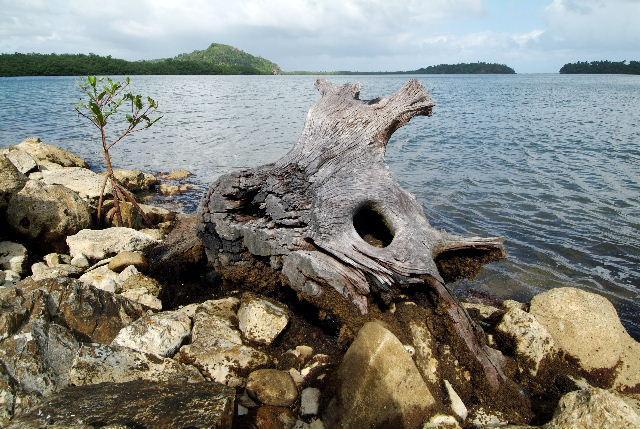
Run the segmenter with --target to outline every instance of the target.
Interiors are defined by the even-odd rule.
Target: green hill
[[[604,60],[605,61],[580,62],[572,63],[568,63],[562,66],[558,73],[565,74],[640,74],[640,61],[631,61],[627,63],[626,61],[618,61],[620,62]]]
[[[197,62],[211,64],[218,66],[238,67],[257,70],[259,74],[281,74],[282,71],[278,65],[268,60],[261,57],[254,56],[232,46],[216,43],[212,43],[207,49],[194,51],[190,53],[184,53],[177,56],[174,60]]]
[[[398,74],[516,74],[515,70],[507,65],[494,63],[479,62],[475,63],[442,64],[424,67],[416,70],[402,71],[376,71],[370,72],[348,71],[313,72],[314,71],[298,71],[286,72],[286,74],[317,75],[375,75]]]

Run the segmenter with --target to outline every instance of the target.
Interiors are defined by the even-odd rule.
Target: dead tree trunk
[[[231,278],[243,270],[259,267],[253,274],[253,280],[278,278],[305,297],[316,301],[333,289],[353,304],[353,311],[367,313],[373,293],[390,300],[400,288],[426,286],[434,289],[440,305],[470,353],[485,373],[490,385],[497,389],[504,376],[466,313],[444,287],[445,282],[475,274],[482,264],[506,257],[501,238],[459,237],[434,229],[428,222],[422,207],[413,195],[401,188],[384,162],[385,149],[391,135],[415,116],[430,116],[434,103],[422,85],[412,79],[393,95],[372,100],[359,100],[359,84],[335,85],[325,80],[317,80],[316,85],[322,98],[310,109],[302,135],[291,151],[275,163],[222,176],[213,184],[202,203],[203,226],[202,234],[210,264],[224,276]]]

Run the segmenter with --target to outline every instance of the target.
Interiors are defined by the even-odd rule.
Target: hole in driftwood
[[[388,246],[392,241],[394,237],[394,233],[390,227],[388,222],[374,203],[366,203],[356,210],[353,219],[353,224],[356,231],[364,241],[373,246],[383,248]]]

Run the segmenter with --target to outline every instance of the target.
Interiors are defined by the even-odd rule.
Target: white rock
[[[66,264],[62,264],[52,267],[47,266],[45,263],[39,262],[40,263],[33,264],[31,268],[32,272],[32,279],[36,281],[61,277],[76,277],[81,274],[81,270],[71,265]]]
[[[133,265],[129,265],[117,275],[117,283],[121,285],[122,284],[128,279],[133,276],[139,273],[138,269],[134,266]]]
[[[429,421],[424,424],[423,429],[460,429],[460,426],[457,420],[454,416],[448,415],[437,414],[429,419]]]
[[[70,264],[71,258],[67,255],[56,253],[51,253],[46,255],[45,255],[43,259],[47,265],[47,266],[52,267],[63,264]]]
[[[101,230],[96,230],[84,229],[76,234],[71,236],[67,237],[66,241],[69,247],[72,258],[81,254],[90,259],[97,260],[104,259],[108,256],[114,255],[122,251],[132,251],[143,252],[159,242],[145,234],[130,228],[120,227],[112,227]]]
[[[143,316],[121,330],[112,342],[112,344],[131,348],[142,352],[154,354],[166,357],[170,357],[174,355],[183,343],[189,336],[191,331],[191,321],[189,317],[178,311],[171,311],[151,315]]]
[[[467,419],[468,411],[465,405],[459,396],[455,391],[451,385],[448,380],[444,380],[445,387],[449,396],[450,404],[452,410],[463,422]]]
[[[74,167],[68,167],[60,169],[42,171],[42,181],[47,184],[52,185],[54,184],[61,185],[78,193],[83,198],[88,200],[99,199],[104,181],[104,177],[86,168]],[[105,188],[105,195],[111,194],[112,190],[109,183]]]
[[[0,154],[4,154],[11,162],[15,166],[17,170],[24,174],[34,171],[38,168],[37,164],[33,157],[26,152],[22,150],[14,148],[9,148],[1,151],[0,150]]]
[[[21,275],[23,274],[27,259],[28,253],[26,248],[21,244],[8,241],[0,241],[0,269],[13,271]]]
[[[118,288],[118,274],[110,270],[106,264],[90,271],[85,272],[79,279],[82,282],[103,290],[115,293]]]
[[[320,403],[320,390],[316,388],[309,387],[302,390],[300,397],[300,416],[314,416],[318,414],[319,407]]]
[[[132,301],[137,302],[151,309],[160,311],[162,308],[162,304],[161,300],[149,293],[146,288],[134,288],[132,289],[128,289],[122,292],[120,295]]]
[[[239,327],[245,337],[250,340],[261,344],[270,345],[288,324],[288,311],[286,306],[263,299],[246,293],[242,297],[238,314]]]
[[[34,158],[36,162],[47,161],[58,164],[65,167],[77,167],[88,168],[87,163],[79,156],[71,152],[43,142],[38,138],[29,138],[14,147],[16,149],[22,150],[26,152]]]
[[[79,268],[83,269],[89,267],[90,264],[86,256],[81,253],[71,259],[70,264]]]

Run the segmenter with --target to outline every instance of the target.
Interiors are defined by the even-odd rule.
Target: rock
[[[439,381],[439,377],[437,372],[439,363],[434,352],[436,345],[436,341],[427,327],[425,322],[419,322],[412,319],[408,325],[415,351],[414,360],[425,381],[435,386]]]
[[[507,337],[509,341],[515,344],[515,353],[519,368],[523,371],[527,370],[532,375],[536,375],[540,365],[544,359],[551,359],[556,352],[555,343],[545,327],[540,324],[534,316],[516,307],[513,307],[506,312],[497,328],[497,332]]]
[[[63,240],[68,236],[90,226],[92,221],[91,211],[87,203],[78,196],[78,194],[60,185],[46,185],[37,181],[29,180],[21,190],[11,198],[7,212],[7,222],[16,232],[28,238],[37,240],[42,243],[56,243]]]
[[[261,403],[267,405],[288,407],[295,402],[298,397],[298,391],[296,385],[288,372],[282,371],[275,369],[260,369],[253,372],[248,376],[246,386],[247,391],[250,396]]]
[[[25,151],[10,147],[5,149],[0,150],[0,156],[3,155],[15,166],[17,170],[23,174],[27,174],[38,169],[36,161]]]
[[[156,297],[148,293],[147,289],[141,288],[135,289],[130,289],[123,291],[120,295],[132,301],[140,304],[153,310],[159,311],[162,310],[162,301]]]
[[[234,387],[242,385],[244,381],[244,375],[257,368],[268,364],[270,359],[266,354],[256,349],[243,344],[240,332],[237,327],[233,310],[238,303],[225,298],[224,300],[208,301],[199,306],[195,312],[192,333],[192,342],[182,347],[176,357],[182,362],[192,364],[199,368],[204,375],[218,382]]]
[[[141,352],[153,354],[165,357],[169,357],[173,356],[184,342],[190,336],[191,330],[191,319],[183,313],[178,311],[173,311],[149,315],[142,317],[131,324],[123,328],[113,340],[112,345],[127,347]]]
[[[195,382],[204,380],[197,369],[191,366],[182,364],[174,360],[115,345],[108,346],[101,344],[83,344],[79,349],[72,363],[69,373],[69,381],[76,386],[109,382],[123,382],[135,380]]]
[[[145,214],[149,219],[152,224],[157,224],[165,222],[169,222],[176,219],[176,213],[161,207],[145,204],[139,204],[139,206]]]
[[[0,155],[0,210],[6,208],[9,200],[23,188],[27,181],[27,178],[13,165],[9,159],[2,155]]]
[[[436,403],[434,398],[421,376],[419,371],[399,340],[378,321],[365,323],[344,356],[342,362],[337,371],[337,389],[327,408],[324,419],[329,427],[350,428],[380,428],[384,427],[407,428],[419,428],[430,414]]]
[[[449,402],[451,409],[455,415],[459,417],[463,423],[466,419],[468,414],[468,410],[463,402],[451,385],[448,380],[444,380],[444,384],[449,398]]]
[[[65,169],[66,167],[60,165],[49,161],[42,160],[37,162],[38,172],[39,173],[46,171]],[[39,179],[43,178],[42,177],[42,175],[38,175],[40,176],[35,176]],[[28,177],[32,178],[31,174],[35,174],[36,173],[31,173]]]
[[[161,229],[149,228],[144,228],[139,230],[141,232],[145,234],[151,238],[152,239],[157,241],[161,241],[165,239],[166,235]]]
[[[123,251],[133,251],[142,252],[148,249],[157,243],[146,235],[138,231],[129,228],[119,227],[113,227],[100,230],[96,230],[84,229],[76,234],[68,237],[66,241],[69,247],[71,256],[82,254],[90,259],[99,260]]]
[[[99,289],[113,293],[119,290],[118,281],[118,274],[115,272],[110,270],[107,265],[104,265],[86,272],[80,276],[79,280],[84,283]]]
[[[152,175],[139,170],[135,170],[115,169],[114,172],[116,179],[119,183],[129,190],[135,192],[147,190],[159,183],[158,179]]]
[[[162,285],[155,279],[139,273],[131,276],[125,279],[121,286],[123,291],[132,290],[137,290],[142,289],[145,293],[155,297],[159,296],[162,290]]]
[[[518,301],[512,300],[504,300],[502,304],[503,306],[507,311],[513,308],[515,308],[519,309],[523,311],[527,311],[527,305]]]
[[[260,406],[256,412],[255,423],[255,428],[264,429],[289,429],[293,428],[296,422],[296,418],[292,411],[288,407],[270,406]]]
[[[104,177],[85,168],[73,167],[68,167],[60,169],[43,171],[41,180],[50,185],[61,185],[76,192],[83,198],[88,200],[99,199],[104,182]],[[105,188],[105,195],[111,194],[112,190],[108,182]]]
[[[308,423],[301,420],[297,420],[295,426],[294,424],[294,429],[325,429],[325,426],[321,419],[313,419]]]
[[[449,415],[437,414],[429,419],[429,421],[424,424],[423,429],[461,429],[457,419],[453,416]]]
[[[165,184],[164,183],[159,185],[159,190],[162,195],[169,196],[173,196],[188,192],[194,189],[194,186],[189,184],[181,184],[179,185]]]
[[[287,306],[250,294],[244,294],[242,297],[238,314],[239,327],[245,338],[254,342],[266,345],[270,345],[275,339],[284,329],[287,325],[289,319]]]
[[[180,274],[191,272],[199,268],[205,264],[205,259],[204,244],[198,234],[198,228],[201,222],[200,218],[196,215],[182,215],[177,218],[176,225],[167,236],[164,241],[149,251],[147,255],[150,262],[150,271],[166,277],[177,278]]]
[[[563,287],[550,290],[534,297],[530,305],[530,313],[545,327],[561,350],[578,361],[581,367],[586,371],[591,371],[614,368],[618,363],[623,350],[623,341],[628,335],[621,323],[614,307],[607,299],[599,295],[569,287]]]
[[[77,425],[86,429],[90,427],[115,428],[130,428],[135,421],[135,427],[161,429],[184,428],[231,428],[233,418],[235,391],[225,386],[210,382],[185,383],[179,382],[162,382],[137,380],[124,383],[107,383],[86,386],[70,387],[50,397],[27,413],[23,414],[14,420],[9,428],[14,429],[39,429],[55,422],[58,428],[68,428]]]
[[[20,275],[14,271],[10,270],[0,271],[0,287],[14,287],[21,279]]]
[[[133,265],[129,265],[125,268],[118,274],[116,282],[120,285],[125,284],[128,279],[138,275],[140,275],[140,273],[137,268]]]
[[[0,241],[0,269],[6,270],[10,270],[22,275],[24,271],[28,254],[27,249],[21,244],[8,241]]]
[[[50,253],[45,255],[43,259],[48,267],[54,267],[60,265],[66,264],[70,264],[71,260],[70,256],[62,254],[56,253]]]
[[[31,269],[32,273],[32,279],[36,281],[66,277],[77,278],[82,272],[82,270],[72,265],[66,264],[62,264],[50,267],[43,263],[37,263],[32,265]]]
[[[545,429],[593,429],[597,428],[622,429],[640,428],[640,417],[636,411],[619,396],[603,389],[591,388],[591,389],[575,391],[565,394],[561,399],[551,421],[545,425]]]
[[[493,306],[481,303],[462,302],[462,305],[469,313],[472,317],[484,321],[488,321],[498,316],[501,311],[497,308]]]
[[[70,264],[79,268],[83,269],[88,268],[90,264],[88,260],[85,255],[80,253],[71,259]]]
[[[300,397],[300,415],[304,417],[310,416],[314,416],[318,414],[320,402],[320,389],[309,387],[302,390]]]
[[[192,176],[194,174],[189,171],[184,169],[178,169],[165,174],[163,174],[163,178],[170,180],[184,180]]]
[[[612,386],[623,393],[640,393],[640,343],[639,343],[629,336],[627,336],[623,341],[623,349],[621,354],[619,366]]]
[[[148,262],[145,256],[138,252],[122,251],[117,254],[109,263],[109,269],[116,272],[120,272],[129,266],[135,266],[138,270],[142,271],[146,271],[148,267]]]
[[[6,427],[8,424],[12,416],[15,403],[15,396],[11,385],[11,381],[7,374],[4,374],[0,369],[0,427]]]
[[[29,138],[14,147],[25,152],[26,152],[38,162],[43,161],[48,161],[66,167],[76,167],[89,168],[88,164],[79,156],[69,151],[44,143],[38,138]]]

